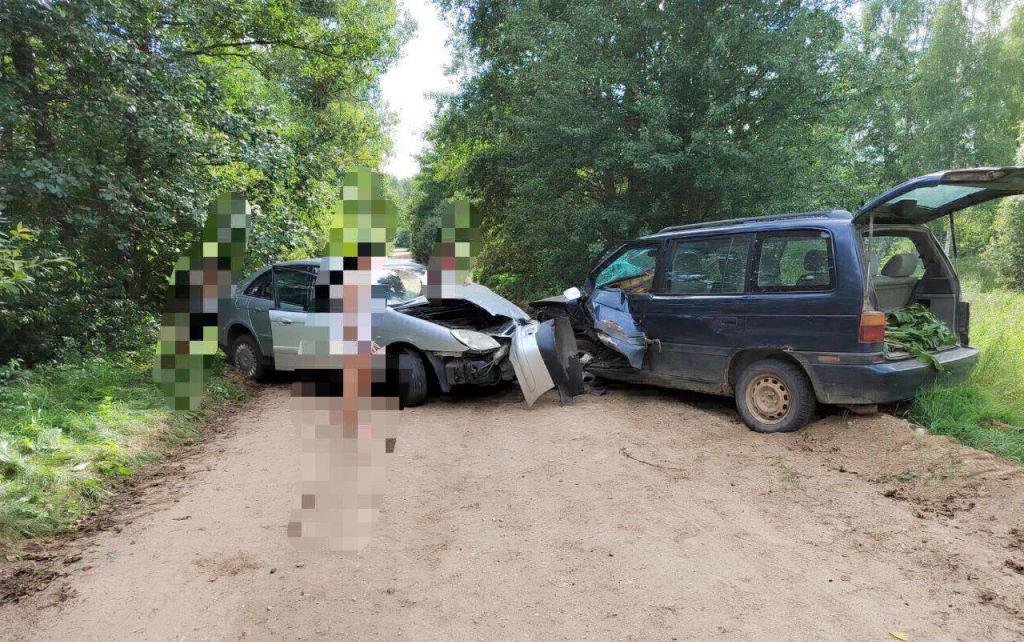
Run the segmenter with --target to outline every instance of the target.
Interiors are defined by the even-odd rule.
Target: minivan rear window
[[[834,288],[834,260],[829,232],[814,230],[797,230],[764,233],[759,235],[754,286],[755,291],[770,292],[826,291]]]

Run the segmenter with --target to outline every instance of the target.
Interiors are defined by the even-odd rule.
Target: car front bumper
[[[542,322],[530,321],[517,325],[511,344],[509,356],[527,405],[532,406],[536,399],[552,388],[557,388],[563,403],[568,403],[571,398],[583,393],[582,368],[577,355],[577,348],[574,335],[568,320],[563,317]]]

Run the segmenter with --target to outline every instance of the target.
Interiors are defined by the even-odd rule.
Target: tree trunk
[[[54,149],[54,141],[50,127],[48,99],[40,93],[35,75],[35,56],[27,33],[23,31],[17,31],[12,39],[11,56],[16,75],[31,107],[31,120],[36,148],[47,155]]]

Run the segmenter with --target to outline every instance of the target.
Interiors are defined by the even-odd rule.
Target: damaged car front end
[[[425,297],[426,268],[410,261],[390,261],[374,274],[374,299],[386,303],[374,312],[373,342],[399,354],[403,375],[416,384],[402,387],[405,405],[424,403],[431,388],[446,393],[458,385],[492,386],[517,379],[529,406],[551,388],[557,388],[564,403],[582,392],[582,375],[572,328],[553,321],[539,322],[531,319],[521,308],[479,284],[444,285],[442,298]],[[238,284],[220,330],[220,343],[234,363],[253,378],[270,369],[289,371],[305,368],[315,361],[316,367],[342,366],[338,355],[320,354],[331,339],[328,315],[312,311],[313,290],[320,264],[316,259],[279,263]]]
[[[423,355],[429,363],[441,392],[448,392],[453,385],[467,384],[489,386],[516,379],[529,406],[548,390],[556,387],[564,404],[582,392],[582,368],[579,363],[574,334],[567,323],[552,321],[540,322],[531,319],[522,309],[483,286],[474,283],[456,286],[446,286],[443,299],[431,300],[420,297],[391,309],[412,322],[397,316],[381,326],[381,345],[414,344],[416,334],[429,331],[425,323],[446,328],[458,344],[441,349],[423,349]]]

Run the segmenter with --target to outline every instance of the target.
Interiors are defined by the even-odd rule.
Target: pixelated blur
[[[279,304],[269,311],[275,367],[295,372],[291,403],[300,452],[300,471],[287,528],[288,538],[303,550],[359,551],[369,542],[385,491],[387,454],[394,453],[397,443],[395,412],[400,409],[400,388],[409,378],[398,353],[377,345],[373,334],[387,308],[386,283],[377,281],[397,226],[397,209],[385,196],[383,176],[367,170],[348,173],[329,225],[326,247],[316,272],[312,300],[293,311]],[[156,377],[175,409],[197,409],[218,340],[218,303],[230,297],[244,260],[250,205],[238,194],[221,197],[211,205],[202,237],[191,254],[180,259],[172,276],[168,304],[161,329]],[[465,202],[454,202],[444,214],[427,272],[426,295],[431,300],[445,297],[445,287],[462,284],[469,275],[479,239],[475,211]],[[313,278],[310,273],[284,266],[273,269],[275,289],[283,292],[288,279]]]
[[[231,285],[238,279],[245,257],[245,248],[251,209],[248,203],[239,193],[221,195],[210,206],[202,234],[189,255],[179,258],[170,279],[168,301],[162,318],[157,349],[158,356],[154,377],[173,409],[196,410],[201,400],[206,379],[217,349],[217,314],[220,301],[231,297]]]
[[[287,531],[290,539],[303,550],[359,551],[369,542],[384,494],[386,479],[386,454],[394,452],[396,442],[394,413],[399,407],[397,388],[400,377],[395,356],[373,342],[374,319],[386,309],[384,296],[373,284],[373,272],[383,267],[388,243],[394,236],[398,217],[393,203],[384,198],[383,179],[378,173],[357,170],[345,176],[342,196],[329,227],[326,255],[322,258],[314,289],[313,313],[306,315],[305,337],[295,355],[275,353],[275,359],[292,359],[297,376],[291,392],[301,453],[300,480],[295,493]]]
[[[441,218],[441,225],[438,231],[429,257],[427,283],[424,294],[430,300],[444,299],[446,287],[461,285],[468,279],[480,245],[479,216],[476,208],[464,200],[456,200],[447,204]]]

